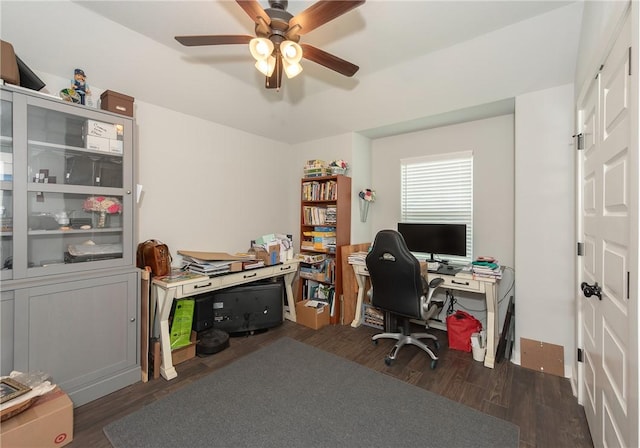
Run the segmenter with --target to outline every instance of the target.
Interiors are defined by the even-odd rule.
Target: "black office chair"
[[[395,360],[399,349],[406,344],[412,344],[427,352],[431,358],[431,369],[436,368],[438,357],[421,339],[432,339],[437,350],[439,346],[437,337],[429,333],[410,333],[410,319],[424,320],[428,329],[428,320],[439,313],[443,306],[443,302],[432,301],[434,290],[445,281],[441,278],[437,278],[428,283],[422,275],[419,262],[408,249],[402,235],[394,230],[383,230],[377,233],[372,248],[366,258],[366,264],[372,284],[372,305],[386,313],[385,323],[389,323],[391,315],[399,317],[401,322],[399,333],[384,333],[373,335],[372,340],[376,345],[379,338],[387,338],[394,339],[398,341],[384,360],[388,366]]]

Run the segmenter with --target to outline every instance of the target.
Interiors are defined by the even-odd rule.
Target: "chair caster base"
[[[392,364],[393,360],[389,357],[387,357],[389,356],[385,357],[384,361],[387,366],[390,366]]]
[[[437,364],[437,360],[432,360],[430,364],[431,369],[434,370],[436,368]]]

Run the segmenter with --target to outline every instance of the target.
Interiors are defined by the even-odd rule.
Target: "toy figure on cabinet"
[[[84,105],[87,104],[86,100],[86,96],[90,96],[91,92],[87,83],[86,82],[86,76],[83,70],[76,68],[74,71],[74,78],[72,84],[72,89],[79,95],[80,99],[80,104]]]

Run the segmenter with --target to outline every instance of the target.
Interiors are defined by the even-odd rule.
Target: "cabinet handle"
[[[126,194],[130,195],[131,194],[131,190],[127,190],[126,193]]]
[[[284,271],[289,270],[293,267],[292,266],[288,266],[286,267],[282,267],[281,266],[280,271]]]
[[[243,278],[246,278],[244,279],[254,277],[258,274],[256,273],[254,273],[250,275],[244,275]]]
[[[453,280],[451,280],[452,285],[453,284],[457,284],[460,285],[469,286],[469,282],[460,282]]]
[[[204,285],[196,285],[195,284],[194,289],[202,288],[205,288],[211,286],[212,284],[210,281],[208,284]]]
[[[136,318],[135,317],[131,317],[130,320],[130,322],[135,322]]]

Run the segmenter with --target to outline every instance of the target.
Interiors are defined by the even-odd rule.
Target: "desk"
[[[160,373],[167,381],[178,376],[172,361],[168,320],[173,300],[240,285],[251,283],[258,280],[283,276],[289,311],[284,310],[283,317],[296,322],[295,299],[292,289],[292,284],[298,270],[299,260],[290,260],[281,264],[213,277],[201,276],[191,279],[168,283],[156,279],[152,280],[152,303],[156,303],[160,327],[161,359]]]
[[[487,350],[484,362],[485,367],[494,368],[498,337],[499,337],[498,320],[497,285],[496,279],[486,278],[481,278],[470,279],[434,273],[428,273],[429,280],[436,278],[443,278],[444,282],[439,288],[483,294],[485,297],[487,309],[487,323],[486,327],[487,341]],[[365,265],[355,264],[352,265],[358,285],[358,291],[356,309],[357,310],[355,319],[351,323],[351,327],[358,327],[362,322],[362,306],[365,292],[366,277],[369,277],[369,273]]]

